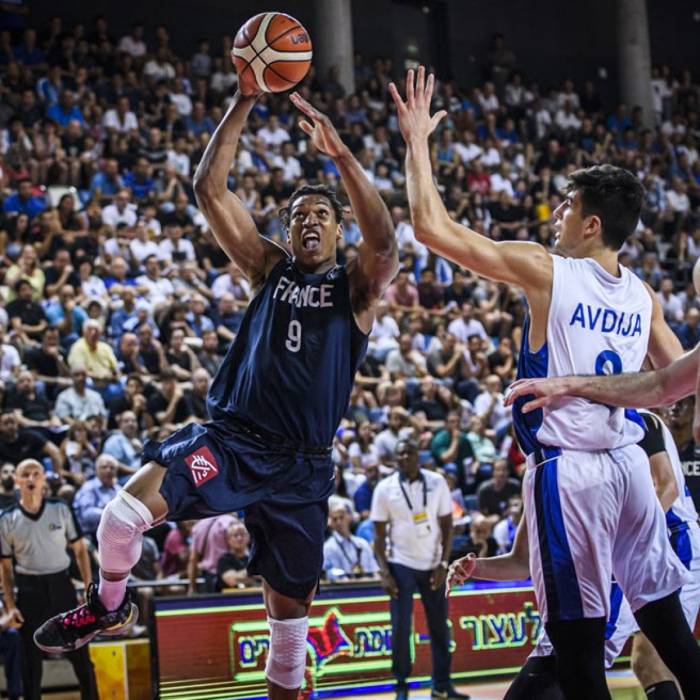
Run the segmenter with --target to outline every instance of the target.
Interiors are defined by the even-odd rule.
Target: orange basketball
[[[307,31],[295,18],[282,13],[270,12],[256,15],[246,22],[235,37],[232,58],[242,87],[257,88],[266,92],[281,92],[290,89],[304,78],[310,67],[312,55],[312,45]]]

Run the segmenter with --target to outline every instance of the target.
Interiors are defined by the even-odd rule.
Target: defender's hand
[[[534,399],[525,403],[521,409],[524,414],[548,406],[557,398],[567,395],[568,381],[564,378],[538,378],[536,379],[524,379],[518,380],[511,384],[504,402],[506,406],[512,405],[517,398],[528,396],[536,397]]]
[[[472,576],[476,568],[476,554],[470,553],[464,557],[453,562],[449,568],[447,575],[447,581],[446,596],[448,596],[451,588],[462,584]]]
[[[396,106],[400,131],[406,142],[416,139],[426,139],[435,129],[439,123],[448,113],[442,109],[430,117],[430,105],[434,84],[434,75],[430,73],[426,83],[424,66],[420,66],[416,75],[412,69],[408,71],[406,79],[406,101],[402,99],[394,82],[389,84],[389,90]]]

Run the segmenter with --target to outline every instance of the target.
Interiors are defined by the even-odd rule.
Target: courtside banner
[[[264,670],[269,640],[265,613],[260,595],[234,594],[185,598],[164,598],[155,600],[155,638],[152,642],[156,657],[158,692],[161,699],[198,700],[266,697]],[[388,597],[377,587],[326,587],[314,602],[310,615],[304,696],[321,697],[386,690],[392,687],[391,662],[391,624]],[[472,583],[454,591],[449,598],[449,619],[453,650],[452,676],[456,681],[516,673],[532,649],[540,629],[540,619],[529,583],[507,584]],[[431,670],[431,658],[428,631],[422,607],[416,594],[413,617],[412,654],[414,663],[411,681],[417,684],[428,683]]]

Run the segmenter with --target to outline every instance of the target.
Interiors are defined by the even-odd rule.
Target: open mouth
[[[314,230],[310,230],[303,234],[302,239],[302,246],[304,250],[308,251],[312,251],[317,249],[320,245],[320,236],[318,232]]]

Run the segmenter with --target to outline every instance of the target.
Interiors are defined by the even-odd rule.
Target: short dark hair
[[[583,217],[595,215],[600,218],[602,226],[602,241],[605,246],[617,251],[621,248],[625,241],[635,230],[639,221],[644,195],[644,188],[639,179],[630,172],[621,168],[607,164],[574,171],[569,177],[568,192],[579,191],[581,204],[581,213]]]
[[[414,453],[419,453],[419,445],[415,440],[411,438],[406,437],[402,438],[396,443],[395,452],[398,452],[400,446],[402,446],[408,451]]]
[[[315,195],[326,197],[331,205],[338,223],[342,222],[343,212],[343,206],[338,198],[335,190],[327,185],[319,184],[317,185],[304,185],[296,189],[290,196],[286,207],[280,209],[279,214],[283,227],[288,231],[291,214],[292,206],[297,199],[304,196]]]

